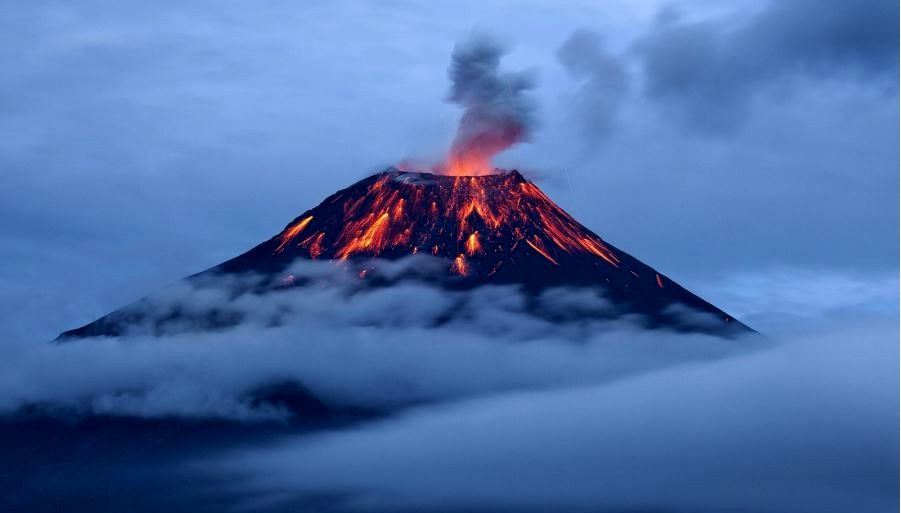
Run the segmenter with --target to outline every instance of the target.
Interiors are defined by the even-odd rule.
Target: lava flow
[[[451,272],[461,275],[497,270],[511,254],[535,254],[557,267],[564,257],[614,267],[620,266],[620,258],[598,237],[586,229],[554,203],[537,187],[515,172],[475,177],[447,176],[390,171],[342,192],[326,201],[324,211],[305,214],[289,226],[278,236],[273,254],[345,260],[352,257],[397,257],[427,251],[449,259]]]
[[[647,326],[664,326],[724,335],[748,328],[662,274],[606,242],[570,216],[537,187],[515,171],[478,176],[452,176],[398,171],[392,168],[343,189],[295,219],[277,235],[241,255],[195,276],[215,281],[223,275],[249,273],[270,277],[275,289],[304,286],[305,281],[287,271],[297,259],[328,260],[356,271],[361,287],[383,287],[402,279],[413,279],[452,289],[469,289],[486,285],[513,285],[538,297],[545,291],[565,287],[589,288],[606,308],[573,302],[573,312],[564,315],[563,320],[586,315],[611,319],[634,315],[646,319]],[[65,333],[62,338],[119,334],[133,318],[127,311],[113,313],[83,327]],[[388,279],[377,271],[372,259],[395,260],[410,257],[405,273]],[[540,300],[533,307],[537,315],[560,316],[559,312],[543,314]],[[688,311],[702,314],[691,318],[679,313]],[[222,319],[210,314],[215,323]]]
[[[370,282],[367,260],[374,258],[393,260],[414,255],[428,255],[444,262],[443,270],[426,278],[456,288],[495,284],[513,284],[536,292],[556,287],[591,287],[602,291],[603,297],[614,305],[606,315],[640,314],[660,325],[688,326],[674,312],[692,310],[711,315],[733,328],[737,325],[730,316],[675,283],[661,273],[603,240],[560,208],[540,188],[516,171],[502,171],[480,176],[454,176],[402,171],[391,168],[331,195],[318,206],[296,218],[276,236],[248,252],[215,268],[216,272],[253,272],[280,273],[298,258],[351,263],[365,270],[359,274]],[[716,331],[692,321],[690,330]]]

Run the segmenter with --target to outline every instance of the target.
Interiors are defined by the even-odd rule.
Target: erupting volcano
[[[295,220],[277,236],[244,255],[223,264],[219,269],[226,272],[264,271],[276,272],[297,258],[346,260],[350,258],[375,257],[394,259],[423,252],[450,260],[450,271],[459,278],[482,280],[514,273],[521,276],[515,281],[527,283],[540,277],[518,271],[518,260],[528,261],[538,256],[551,266],[564,269],[573,265],[603,266],[631,271],[631,265],[595,235],[579,224],[517,171],[483,176],[446,176],[423,173],[402,172],[392,168],[337,193]]]
[[[571,217],[517,171],[504,172],[494,168],[490,160],[497,153],[528,138],[532,122],[532,106],[524,94],[533,85],[528,73],[500,73],[499,64],[503,49],[489,39],[476,37],[455,49],[448,74],[452,84],[448,99],[465,109],[445,163],[433,168],[438,174],[401,171],[392,167],[334,194],[290,223],[281,233],[243,254],[190,279],[247,274],[267,276],[281,288],[301,285],[287,270],[297,259],[328,260],[359,267],[359,277],[376,287],[391,285],[371,273],[367,262],[376,259],[396,260],[413,255],[427,255],[446,264],[437,272],[417,274],[417,278],[454,290],[464,290],[486,285],[513,285],[534,296],[554,287],[590,288],[611,305],[605,312],[593,311],[589,317],[609,319],[633,316],[652,329],[660,327],[728,335],[749,329],[741,323],[605,241]],[[138,307],[115,312],[81,328],[64,333],[63,337],[119,334],[129,323],[149,315]],[[207,325],[219,326],[236,320],[221,318],[211,311]],[[158,323],[165,323],[187,314],[169,311]],[[536,305],[531,312],[546,318],[550,315]],[[567,315],[568,321],[581,316]]]
[[[331,195],[318,206],[303,213],[272,238],[244,254],[191,278],[252,274],[271,276],[280,287],[293,285],[294,277],[288,274],[289,266],[298,259],[326,260],[359,268],[359,279],[366,283],[368,262],[378,259],[394,260],[421,254],[446,263],[439,271],[417,277],[451,290],[465,290],[484,285],[515,285],[532,294],[558,287],[589,288],[611,303],[609,311],[591,315],[607,318],[635,317],[648,328],[667,328],[727,335],[747,330],[744,325],[638,260],[611,245],[572,218],[537,187],[516,171],[480,176],[451,176],[401,171],[391,168]],[[130,316],[115,312],[84,327],[63,334],[67,336],[118,335]],[[372,279],[372,286],[390,286]]]

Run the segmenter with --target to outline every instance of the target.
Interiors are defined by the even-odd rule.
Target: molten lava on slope
[[[415,278],[440,287],[461,291],[487,285],[515,285],[528,295],[536,296],[549,289],[565,287],[589,289],[610,303],[610,310],[592,316],[605,319],[632,318],[649,328],[665,328],[728,335],[749,330],[746,326],[638,260],[612,246],[572,218],[537,187],[516,171],[477,176],[453,176],[400,171],[391,167],[330,196],[319,205],[296,218],[277,235],[240,256],[194,276],[190,280],[217,280],[220,276],[250,275],[267,277],[280,288],[303,286],[304,280],[290,275],[288,268],[299,259],[327,261],[353,268],[363,287],[390,286],[393,282],[380,281],[368,268],[375,265],[373,259],[398,260],[420,254],[445,265],[418,270]],[[130,308],[127,315],[117,311],[79,329],[64,333],[64,337],[118,334],[134,315],[144,318],[139,308]],[[233,322],[213,312],[211,325]],[[552,316],[535,306],[535,315]],[[173,319],[185,314],[175,312]],[[256,293],[268,293],[266,287]]]
[[[281,273],[295,258],[361,262],[371,258],[397,259],[421,253],[443,258],[447,262],[445,276],[434,278],[451,288],[465,288],[488,284],[516,284],[534,292],[560,286],[593,287],[618,307],[617,315],[641,314],[651,326],[686,326],[673,311],[680,310],[704,314],[718,325],[711,331],[745,329],[743,325],[638,260],[612,246],[571,217],[536,186],[516,171],[477,176],[452,176],[400,171],[391,167],[329,197],[318,206],[295,219],[279,235],[213,270],[228,273],[256,272]]]
[[[452,265],[453,269],[471,268],[473,272],[490,275],[524,244],[556,266],[568,258],[588,263],[618,267],[621,260],[601,239],[584,228],[555,204],[535,185],[527,181],[517,172],[480,176],[447,176],[389,171],[330,197],[319,207],[297,219],[279,235],[273,254],[290,257],[347,259],[354,256],[385,257],[392,258],[424,251],[453,260],[462,259],[467,265]],[[328,208],[337,204],[342,208]]]

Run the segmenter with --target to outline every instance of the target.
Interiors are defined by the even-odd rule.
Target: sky
[[[435,403],[386,421],[317,437],[289,437],[255,451],[227,451],[191,466],[201,472],[241,471],[253,493],[320,496],[335,489],[355,491],[336,510],[427,509],[519,508],[523,503],[579,509],[798,511],[816,497],[821,511],[896,509],[899,208],[898,4],[889,0],[684,1],[626,0],[416,2],[411,0],[310,2],[7,2],[0,10],[0,341],[0,416],[34,400],[81,405],[95,413],[259,421],[283,415],[247,403],[246,390],[274,376],[291,376],[345,406]],[[522,316],[516,292],[488,290],[471,326],[423,332],[449,299],[425,288],[360,298],[336,313],[327,294],[303,308],[286,328],[269,332],[263,320],[291,305],[290,296],[236,305],[260,322],[219,335],[135,334],[126,340],[59,349],[45,342],[156,290],[172,304],[225,304],[216,289],[198,296],[173,283],[252,248],[337,190],[402,161],[440,163],[453,142],[462,108],[451,100],[448,67],[457,44],[488,35],[506,50],[501,69],[528,77],[529,138],[495,158],[498,167],[519,169],[584,226],[771,338],[744,351],[696,337],[669,338],[620,325],[594,333],[557,331]],[[564,309],[583,300],[564,290],[547,303]],[[718,494],[705,493],[709,468],[718,468]],[[600,493],[590,474],[616,475]],[[559,344],[583,336],[581,350]],[[298,328],[313,345],[297,347]],[[268,336],[268,351],[259,351],[260,334]],[[655,502],[635,501],[656,489]],[[520,338],[526,346],[496,346]]]

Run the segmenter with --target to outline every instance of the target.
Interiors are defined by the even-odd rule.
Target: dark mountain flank
[[[372,286],[388,286],[392,283],[366,276],[366,263],[375,259],[397,260],[414,255],[430,255],[447,263],[416,277],[453,290],[464,290],[484,285],[516,285],[532,296],[554,287],[590,288],[609,301],[611,308],[600,316],[611,318],[630,316],[648,327],[692,331],[728,336],[752,330],[652,268],[603,240],[560,208],[534,184],[515,171],[479,176],[450,176],[400,171],[391,168],[337,192],[292,221],[277,235],[237,257],[187,279],[197,281],[232,275],[258,275],[272,277],[278,288],[294,285],[294,277],[286,274],[290,266],[299,259],[345,262],[360,268],[360,279]],[[131,322],[147,319],[139,303],[112,313],[85,326],[60,335],[64,338],[120,334]],[[209,312],[209,327],[236,324],[240,319],[218,318],[219,312]],[[179,317],[179,312],[168,312],[169,317]],[[160,317],[160,324],[172,320]]]

